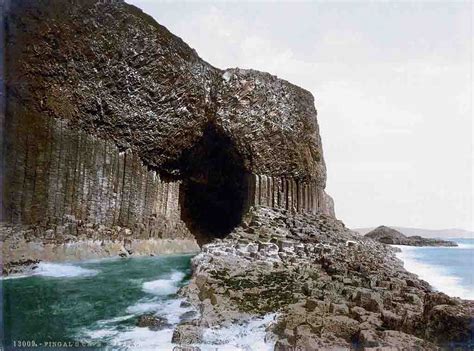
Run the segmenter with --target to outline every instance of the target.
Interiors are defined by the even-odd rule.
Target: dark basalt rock
[[[12,2],[9,12],[6,49],[8,61],[7,89],[11,94],[8,102],[10,118],[15,119],[29,112],[67,120],[70,127],[79,127],[94,135],[114,141],[121,149],[134,149],[145,164],[172,175],[178,175],[184,172],[178,158],[201,138],[209,123],[223,131],[235,144],[242,156],[245,168],[253,173],[318,178],[323,184],[326,176],[313,99],[309,92],[268,74],[251,70],[232,69],[226,70],[217,69],[201,59],[194,50],[138,9],[121,1],[107,2],[86,0],[57,2],[52,0],[34,1],[23,0]],[[20,101],[25,109],[20,109]]]
[[[307,91],[267,73],[237,68],[222,70],[203,61],[194,50],[139,9],[122,1],[76,0],[11,0],[5,12],[5,63],[6,113],[4,142],[6,172],[3,181],[4,222],[26,226],[24,233],[34,227],[35,233],[26,239],[8,237],[9,240],[42,241],[47,235],[57,243],[95,239],[121,240],[125,238],[124,230],[130,230],[130,239],[196,239],[201,244],[215,237],[223,237],[240,223],[245,212],[254,204],[285,208],[291,212],[318,211],[334,215],[332,199],[325,193],[326,171],[313,96]]]
[[[376,349],[419,350],[436,350],[455,347],[461,350],[473,348],[474,303],[433,291],[429,284],[406,271],[391,247],[363,237],[349,230],[339,221],[321,214],[291,214],[266,208],[256,208],[249,213],[243,225],[236,227],[228,237],[204,245],[202,252],[192,259],[193,276],[189,285],[180,291],[201,313],[193,322],[202,328],[225,325],[234,320],[246,321],[250,317],[278,313],[276,321],[267,328],[273,335],[267,338],[275,341],[275,350],[301,349],[306,350],[372,350]]]
[[[25,272],[25,270],[31,271],[35,270],[40,262],[39,260],[23,259],[16,261],[4,262],[2,265],[2,274],[6,276],[7,275],[21,273]]]
[[[38,262],[34,257],[46,243],[56,248],[74,241],[117,243],[119,252],[129,256],[132,243],[138,240],[200,241],[203,251],[192,260],[193,274],[190,284],[180,290],[200,316],[186,315],[173,333],[173,343],[196,344],[203,341],[203,328],[222,325],[271,312],[281,313],[271,331],[276,339],[275,350],[298,349],[310,350],[399,347],[406,349],[432,350],[449,343],[471,344],[472,306],[464,301],[435,295],[427,283],[405,271],[389,246],[356,235],[335,218],[332,201],[325,192],[326,172],[313,97],[309,92],[269,74],[251,70],[215,68],[200,58],[194,50],[138,9],[121,1],[77,0],[12,0],[5,14],[6,91],[4,203],[4,220],[8,224],[0,226],[5,271],[21,263],[14,255],[31,255],[25,263]],[[167,326],[166,321],[150,314],[139,318],[138,325],[157,329]]]
[[[168,328],[171,326],[166,319],[152,314],[148,314],[140,316],[137,322],[137,326],[142,327],[147,327],[151,330],[155,331],[163,329]]]
[[[365,235],[365,237],[370,238],[379,242],[386,244],[400,245],[417,246],[446,246],[450,247],[459,246],[455,242],[437,239],[425,238],[418,236],[410,236],[408,237],[396,230],[389,227],[383,226],[379,226]]]

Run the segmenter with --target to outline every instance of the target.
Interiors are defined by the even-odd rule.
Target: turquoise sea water
[[[180,301],[173,295],[189,276],[190,256],[169,256],[126,259],[112,259],[74,264],[41,263],[35,275],[27,277],[2,279],[3,294],[4,347],[35,346],[41,348],[52,346],[98,346],[113,345],[114,337],[119,331],[126,331],[134,328],[139,315],[148,312],[152,312],[163,309],[164,313],[175,313],[169,319],[177,318],[187,310],[179,307]],[[164,311],[170,302],[174,303],[173,310]]]
[[[3,297],[3,317],[2,343],[5,348],[33,346],[38,350],[53,346],[66,347],[86,346],[114,350],[173,350],[171,340],[175,325],[186,316],[198,312],[189,307],[176,294],[177,290],[188,282],[190,271],[190,255],[175,255],[124,259],[113,259],[76,263],[41,263],[34,275],[0,280]],[[406,268],[430,283],[433,287],[450,295],[474,300],[473,270],[474,266],[474,239],[455,240],[461,245],[457,248],[401,247],[402,251],[398,255],[404,262]],[[216,348],[228,350],[273,350],[272,343],[265,343],[265,326],[272,322],[274,315],[269,315],[262,319],[218,329],[207,329],[201,350],[212,350]],[[169,326],[156,332],[136,325],[139,315],[153,313],[168,320]]]
[[[449,239],[458,243],[459,247],[419,247],[397,246],[403,251],[396,256],[403,260],[405,268],[431,284],[433,288],[449,295],[474,300],[474,239]]]
[[[173,350],[175,345],[171,343],[174,328],[183,319],[193,317],[198,313],[176,294],[179,288],[187,283],[190,276],[190,255],[174,255],[121,259],[113,259],[76,263],[41,263],[33,276],[0,279],[3,296],[3,327],[2,344],[6,350],[12,348],[16,350],[32,347],[36,350],[51,349],[95,348],[110,350]],[[238,325],[206,330],[203,343],[199,345],[201,350],[249,350],[273,350],[273,345],[265,342],[265,327],[274,320],[274,315],[269,315],[261,319],[254,319]],[[137,327],[139,316],[150,313],[166,319],[168,326],[160,330],[151,330],[146,327]]]

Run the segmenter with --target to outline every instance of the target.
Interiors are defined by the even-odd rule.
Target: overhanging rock
[[[30,0],[12,1],[6,15],[6,87],[8,95],[5,130],[4,222],[36,226],[35,236],[40,237],[52,229],[57,237],[66,236],[73,240],[86,235],[87,224],[130,228],[135,238],[213,236],[223,236],[236,225],[250,206],[282,207],[295,212],[321,212],[334,215],[332,201],[325,192],[326,172],[313,97],[309,92],[269,74],[251,70],[233,69],[221,70],[205,62],[185,43],[138,9],[123,2]],[[113,229],[97,236],[121,239],[123,235]]]

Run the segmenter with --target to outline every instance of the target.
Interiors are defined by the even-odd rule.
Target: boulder
[[[358,347],[366,351],[389,351],[408,350],[427,351],[438,350],[438,348],[433,344],[417,337],[399,331],[391,330],[383,331],[383,332],[372,330],[363,330],[359,333],[358,340]]]
[[[142,327],[148,327],[149,329],[154,331],[163,329],[171,327],[171,326],[165,318],[151,314],[146,314],[139,317],[137,322],[137,326]]]
[[[357,288],[353,296],[353,301],[358,305],[369,311],[376,312],[380,312],[383,307],[383,303],[380,294],[369,289],[365,288]]]
[[[402,323],[402,317],[389,310],[383,310],[382,313],[382,320],[385,326],[389,329],[396,329],[400,327]]]
[[[446,304],[435,306],[424,314],[423,323],[425,323],[425,336],[427,339],[442,345],[446,345],[450,344],[457,345],[461,347],[465,347],[468,345],[474,346],[474,308],[467,308],[461,305],[451,305]]]
[[[342,303],[343,304],[336,304],[332,303],[330,306],[330,311],[332,314],[339,315],[345,315],[349,314],[349,309],[347,305]]]
[[[188,323],[184,323],[178,325],[175,329],[172,336],[172,343],[186,345],[198,344],[198,343],[202,342],[203,338],[203,331],[202,327],[198,326]]]
[[[329,316],[324,319],[323,324],[324,322],[323,333],[330,332],[336,336],[350,342],[354,336],[358,334],[359,330],[360,330],[358,321],[355,320],[346,316]]]

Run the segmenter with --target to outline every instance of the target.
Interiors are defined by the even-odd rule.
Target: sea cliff
[[[335,218],[333,200],[325,193],[326,169],[313,96],[307,91],[270,74],[251,70],[215,68],[200,58],[192,48],[140,10],[121,1],[69,0],[21,0],[10,2],[5,14],[6,100],[4,142],[3,213],[1,231],[4,273],[18,272],[22,266],[44,260],[77,259],[95,257],[203,250],[193,260],[193,273],[190,284],[179,293],[201,313],[178,326],[172,340],[180,345],[198,344],[203,328],[240,322],[269,313],[277,313],[277,322],[268,332],[268,342],[274,342],[276,350],[371,349],[382,347],[429,350],[456,345],[472,345],[473,303],[434,292],[427,283],[404,270],[391,248],[353,233]]]
[[[91,240],[108,240],[112,241],[162,239],[195,240],[198,245],[227,234],[241,221],[243,215],[254,204],[286,209],[291,212],[318,211],[334,215],[333,201],[325,192],[326,172],[313,97],[309,92],[267,73],[250,70],[215,68],[200,58],[194,50],[137,8],[120,1],[21,1],[10,2],[4,13],[6,26],[5,37],[6,99],[4,138],[3,216],[1,232],[5,263],[13,260],[16,245],[20,242],[46,243],[52,241],[58,244]]]

